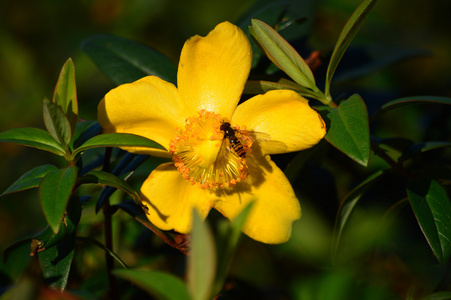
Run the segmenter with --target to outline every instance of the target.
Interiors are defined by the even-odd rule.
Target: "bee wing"
[[[261,132],[252,131],[248,131],[249,136],[253,139],[252,140],[259,142],[265,142],[270,140],[271,138],[272,137],[268,134]]]

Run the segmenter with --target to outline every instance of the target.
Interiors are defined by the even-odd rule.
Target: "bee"
[[[246,150],[245,149],[238,138],[237,138],[235,134],[235,130],[231,127],[231,124],[227,122],[223,122],[220,127],[220,128],[224,133],[224,139],[228,138],[230,142],[231,146],[231,147],[236,153],[239,157],[244,158],[245,158],[246,154]]]

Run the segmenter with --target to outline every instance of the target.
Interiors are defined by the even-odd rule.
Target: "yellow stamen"
[[[199,183],[201,188],[215,188],[232,186],[245,179],[248,175],[248,169],[245,158],[240,156],[234,151],[229,139],[224,136],[224,132],[220,128],[222,122],[221,115],[203,110],[198,113],[199,116],[190,117],[186,120],[184,129],[178,129],[176,137],[170,142],[170,151],[173,155],[173,161],[178,170],[185,179],[193,184]],[[237,127],[235,127],[236,138],[240,141],[245,151],[249,152],[252,144],[252,140],[248,134]]]

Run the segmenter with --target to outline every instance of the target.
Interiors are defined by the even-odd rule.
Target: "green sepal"
[[[368,114],[366,106],[363,100],[358,94],[355,94],[346,100],[341,102],[338,107],[329,109],[326,114],[322,110],[323,117],[327,125],[328,131],[325,137],[328,142],[352,159],[364,166],[368,165],[370,153],[370,140]]]
[[[113,36],[101,35],[99,36],[94,36],[84,41],[82,48],[105,74],[117,85],[133,82],[148,75],[153,75],[171,83],[176,84],[177,74],[177,69],[173,62],[168,57],[153,49],[140,43],[123,38]]]
[[[129,281],[141,288],[151,295],[157,297],[157,299],[174,300],[189,300],[193,299],[189,295],[186,285],[181,279],[171,274],[159,271],[149,270],[144,270],[118,269],[113,271],[113,274],[119,277]]]
[[[353,13],[347,22],[342,30],[336,43],[327,69],[325,87],[325,93],[326,97],[330,97],[330,87],[332,79],[338,65],[346,50],[357,33],[362,26],[368,15],[373,7],[376,3],[376,0],[364,0],[357,8]]]
[[[44,98],[43,103],[43,116],[45,125],[47,130],[54,139],[65,149],[67,148],[71,141],[72,131],[71,126],[67,117],[59,106],[46,98]]]
[[[451,255],[451,202],[446,192],[436,180],[420,179],[410,181],[407,185],[407,194],[418,223],[433,252],[440,264],[446,265]]]
[[[75,75],[75,68],[73,62],[70,57],[65,63],[62,68],[54,91],[52,102],[59,106],[64,114],[67,118],[69,122],[71,130],[71,137],[74,133],[78,119],[78,104],[76,88]]]
[[[53,165],[43,165],[34,168],[23,175],[18,179],[1,194],[0,197],[4,195],[25,190],[38,187],[43,177],[50,172],[58,169]]]
[[[0,133],[0,142],[7,142],[14,143],[39,149],[53,153],[60,156],[64,156],[65,152],[59,143],[56,142],[49,133],[44,130],[37,128],[27,127],[22,128],[16,128],[1,132]]]
[[[58,233],[61,223],[62,223],[67,204],[70,198],[77,179],[77,167],[67,167],[69,168],[56,170],[49,173],[43,178],[40,184],[38,193],[44,215],[49,225],[54,233]]]

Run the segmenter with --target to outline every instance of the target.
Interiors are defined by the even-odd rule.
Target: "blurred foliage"
[[[228,299],[418,299],[435,291],[451,291],[451,275],[446,272],[449,265],[441,266],[437,264],[407,202],[394,203],[405,196],[405,191],[396,181],[400,179],[391,173],[383,177],[378,185],[362,197],[344,232],[338,254],[333,261],[331,255],[334,222],[340,203],[353,188],[387,163],[373,155],[367,168],[350,161],[340,152],[329,147],[324,140],[309,155],[309,160],[293,155],[275,156],[274,160],[289,174],[291,159],[297,159],[302,168],[289,177],[301,201],[304,217],[294,224],[293,235],[288,243],[276,246],[263,245],[244,237],[235,255],[223,296]],[[147,44],[165,54],[176,63],[183,43],[194,34],[205,35],[218,23],[225,20],[235,22],[256,0],[201,1],[161,0],[120,0],[42,1],[0,1],[0,131],[18,127],[42,127],[42,97],[50,98],[61,66],[71,56],[75,63],[80,118],[95,121],[98,101],[115,85],[107,79],[81,50],[80,44],[93,34],[112,34]],[[387,101],[400,97],[425,94],[451,97],[451,41],[449,37],[451,1],[400,0],[378,2],[338,67],[333,89],[334,99],[345,99],[358,92],[366,102],[370,116]],[[162,269],[180,277],[184,275],[185,255],[167,245],[122,210],[118,210],[113,217],[113,237],[115,251],[128,266]],[[433,140],[451,141],[451,109],[443,105],[416,105],[386,113],[373,122],[372,134],[382,138],[402,137],[417,142]],[[314,19],[298,25],[313,31],[308,39],[297,40],[294,45],[304,57],[312,50],[331,51],[344,24],[360,1],[356,0],[325,0],[321,1],[293,1],[300,15],[314,13]],[[0,199],[0,251],[20,238],[31,236],[45,228],[46,221],[38,202],[36,189],[5,196]],[[108,289],[104,250],[89,241],[79,239],[68,290],[85,299],[102,298]],[[0,260],[0,287],[18,284],[8,293],[24,298],[34,294],[40,274],[37,258],[29,256],[29,245],[20,245],[6,261]],[[64,167],[64,160],[41,151],[7,143],[0,143],[0,189],[1,193],[25,172],[39,165],[50,163]],[[417,49],[395,64],[388,62],[386,68],[373,70],[369,76],[339,77],[347,71],[362,64],[355,57],[371,59],[384,56],[393,49]],[[103,216],[97,213],[92,200],[85,205],[76,235],[103,241]],[[148,174],[162,160],[150,159],[137,169],[132,186],[137,190]],[[144,292],[131,289],[126,280],[119,283],[124,297],[145,297]],[[435,171],[435,151],[422,157],[424,171]],[[98,198],[100,191],[96,186],[84,185],[85,192]],[[112,205],[120,203],[124,192],[118,191],[110,197]],[[324,78],[326,63],[318,68],[316,78]],[[401,152],[395,147],[387,147],[386,151],[395,157]],[[450,148],[436,150],[449,161]],[[43,299],[53,297],[52,290],[42,290]],[[363,45],[376,45],[371,53],[366,53]],[[93,149],[89,154],[93,161],[101,154]],[[324,152],[328,152],[327,161],[318,160]],[[213,212],[211,222],[219,222]]]

